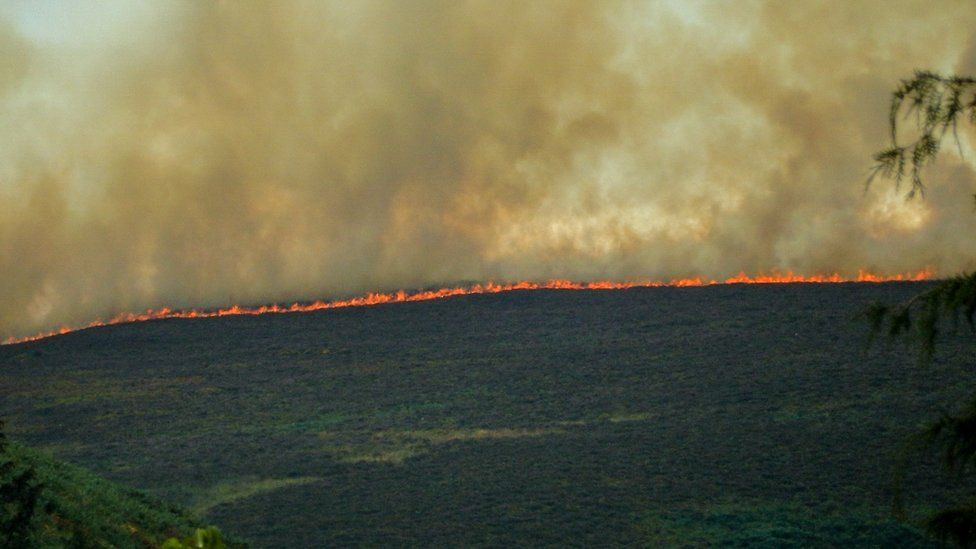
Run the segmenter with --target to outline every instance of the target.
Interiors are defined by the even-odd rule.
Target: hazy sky
[[[727,276],[776,270],[854,273],[860,268],[889,273],[932,267],[944,274],[976,266],[973,131],[962,132],[964,158],[951,147],[928,173],[928,200],[907,202],[886,181],[864,190],[871,154],[885,145],[889,91],[916,68],[976,74],[976,8],[971,1],[869,2],[360,1],[356,2],[31,2],[0,3],[0,338],[151,307],[197,307],[334,297],[363,291],[487,280],[566,278],[581,280]]]

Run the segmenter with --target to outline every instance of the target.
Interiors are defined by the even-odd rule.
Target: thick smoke
[[[888,94],[917,67],[976,74],[976,10],[967,2],[696,3],[451,1],[441,2],[178,3],[97,5],[105,14],[124,11],[126,15],[58,41],[32,35],[10,14],[0,25],[0,338],[152,307],[200,307],[296,300],[478,280],[716,277],[791,269],[801,273],[917,270],[931,265],[943,274],[974,266],[976,217],[970,203],[976,160],[964,131],[965,159],[948,150],[928,175],[928,199],[909,203],[885,181],[863,190],[871,153],[885,145]]]

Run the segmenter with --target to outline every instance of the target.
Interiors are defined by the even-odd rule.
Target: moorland
[[[932,456],[905,454],[905,442],[920,426],[971,393],[976,373],[968,368],[968,333],[948,334],[931,364],[920,368],[912,351],[883,341],[869,346],[867,325],[853,317],[869,300],[904,301],[927,283],[850,284],[739,285],[599,291],[528,291],[295,314],[150,321],[88,330],[28,343],[0,347],[0,414],[11,439],[182,507],[257,547],[357,545],[624,543],[663,544],[926,546],[930,541],[910,522],[960,488],[958,479],[945,479]],[[898,522],[891,512],[894,471],[900,460],[907,464],[904,486],[910,515]]]

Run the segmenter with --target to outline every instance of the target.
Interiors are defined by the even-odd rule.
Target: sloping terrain
[[[55,460],[46,455],[13,443],[0,456],[0,463],[8,464],[11,476],[18,476],[30,470],[32,486],[41,485],[31,520],[25,524],[24,533],[13,540],[6,540],[6,535],[0,536],[0,546],[9,541],[32,547],[158,547],[168,538],[186,536],[203,525],[187,512],[139,491],[130,489],[105,480],[81,468]],[[16,507],[0,508],[0,512],[17,511],[25,500],[17,499]],[[0,484],[11,481],[0,474]]]
[[[155,321],[83,331],[32,343],[0,347],[0,411],[10,436],[114,479],[186,506],[259,546],[400,543],[684,543],[912,546],[926,543],[917,530],[891,520],[891,478],[906,438],[941,408],[969,395],[976,379],[963,360],[971,355],[963,334],[949,338],[933,365],[920,369],[910,352],[867,346],[866,328],[851,317],[869,300],[901,301],[925,287],[918,283],[741,286],[610,291],[532,291],[299,314]],[[949,487],[930,467],[911,468],[906,483],[914,507],[932,504]]]

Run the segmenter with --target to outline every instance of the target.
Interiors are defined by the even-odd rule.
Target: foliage
[[[193,535],[185,538],[182,541],[177,538],[170,538],[162,545],[162,549],[225,549],[226,545],[224,544],[220,530],[213,526],[205,528],[198,528]]]
[[[66,464],[7,440],[0,431],[0,547],[158,547],[163,540],[200,526],[185,513],[143,493],[116,485],[79,468]],[[202,529],[197,538],[210,545],[191,545],[195,547],[223,548],[223,543],[216,529]]]
[[[931,532],[944,543],[951,541],[962,547],[973,547],[976,543],[976,502],[969,502],[956,507],[949,508],[936,512],[928,521],[928,527]]]
[[[893,305],[878,301],[873,302],[863,311],[863,315],[871,325],[873,334],[882,333],[892,338],[903,337],[913,339],[918,346],[920,359],[927,361],[933,356],[943,319],[949,319],[954,326],[958,326],[960,320],[965,320],[971,329],[976,328],[976,273],[958,275],[941,281],[936,285],[905,302]]]
[[[876,165],[867,183],[877,174],[894,179],[897,187],[909,173],[912,185],[907,198],[925,194],[921,175],[922,169],[937,158],[942,140],[951,128],[958,146],[958,120],[963,116],[976,125],[976,77],[946,76],[926,71],[917,71],[912,79],[904,80],[893,93],[889,116],[891,145],[875,155]],[[949,321],[957,328],[961,319],[965,321],[971,330],[976,329],[976,272],[952,277],[898,305],[874,302],[863,312],[875,333],[883,333],[892,338],[904,337],[918,345],[920,359],[927,363],[932,357],[944,323]],[[919,438],[927,447],[940,449],[946,471],[959,478],[976,464],[976,394],[957,413],[945,413],[926,428]],[[943,541],[950,540],[963,547],[976,546],[976,501],[969,501],[938,511],[927,520],[927,529]],[[903,113],[906,117],[914,115],[918,138],[907,144],[899,144],[899,116]]]
[[[951,130],[958,144],[958,119],[965,116],[971,123],[976,123],[976,77],[946,76],[927,71],[917,71],[912,79],[904,80],[893,93],[889,114],[891,145],[874,155],[876,163],[868,183],[878,174],[895,180],[897,186],[908,176],[911,181],[911,188],[908,193],[909,198],[925,192],[921,174],[924,167],[936,159],[945,135]],[[915,118],[918,137],[906,144],[899,141],[899,116]]]
[[[31,528],[40,495],[43,485],[37,481],[34,468],[28,464],[24,465],[17,463],[7,452],[9,444],[3,432],[3,423],[0,419],[0,540],[4,547],[29,547],[32,541]]]

